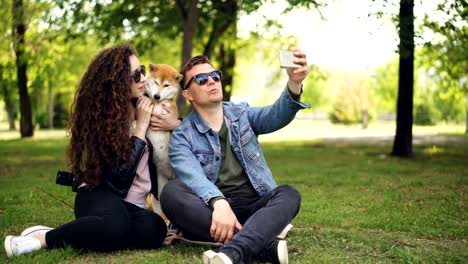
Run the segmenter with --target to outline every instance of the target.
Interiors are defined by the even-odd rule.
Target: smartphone
[[[298,68],[302,67],[302,65],[294,63],[295,56],[293,51],[281,50],[279,51],[280,67],[283,68]]]

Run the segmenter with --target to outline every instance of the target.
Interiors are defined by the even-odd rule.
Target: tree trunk
[[[237,38],[237,23],[238,9],[239,9],[237,1],[233,0],[229,0],[222,2],[216,2],[220,6],[216,8],[226,16],[221,19],[214,19],[212,27],[213,29],[207,42],[204,49],[204,54],[210,57],[213,53],[217,56],[217,60],[220,64],[219,68],[223,74],[222,86],[223,98],[224,101],[230,101],[232,92],[234,68],[236,63],[235,42]],[[216,49],[216,45],[219,45],[219,49]],[[216,50],[219,52],[213,52]]]
[[[199,10],[197,6],[199,0],[190,0],[188,11],[186,11],[183,3],[179,0],[177,0],[176,3],[177,10],[182,21],[183,25],[183,37],[182,48],[181,67],[192,57],[193,41],[194,36],[196,32],[196,28],[198,23],[199,14]],[[186,101],[184,97],[179,93],[177,100],[177,106],[180,113],[184,113],[186,109]]]
[[[20,132],[22,138],[28,137],[32,137],[34,133],[34,129],[32,121],[32,115],[30,98],[28,93],[27,84],[27,60],[25,54],[25,38],[26,26],[24,18],[24,8],[22,0],[13,0],[13,40],[16,57],[17,74],[18,84],[18,90],[20,98]]]
[[[399,35],[400,39],[399,50],[399,78],[398,89],[397,108],[396,133],[394,141],[392,155],[402,157],[412,157],[412,135],[413,113],[413,92],[414,70],[414,15],[413,10],[414,4],[414,0],[400,0],[399,27]]]
[[[231,96],[232,92],[233,78],[234,68],[236,60],[235,54],[235,50],[228,45],[230,44],[226,44],[222,43],[219,53],[221,62],[220,69],[223,74],[222,84],[223,90],[223,101],[230,101]]]

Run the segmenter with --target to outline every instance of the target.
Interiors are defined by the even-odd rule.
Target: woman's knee
[[[132,230],[135,243],[135,247],[143,249],[145,248],[149,249],[150,248],[155,249],[161,247],[165,238],[167,234],[167,227],[165,222],[160,216],[155,213],[148,211],[144,218],[140,219],[134,229]]]
[[[103,237],[102,239],[112,242],[118,241],[124,239],[130,230],[130,221],[128,218],[118,217],[107,216],[103,217],[99,217],[101,221],[100,227],[97,232]]]

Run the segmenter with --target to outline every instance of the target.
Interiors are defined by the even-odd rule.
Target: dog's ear
[[[158,65],[156,64],[149,64],[149,67],[150,71],[157,71],[158,69]]]
[[[179,82],[182,80],[183,76],[182,74],[176,72],[176,73],[173,74],[173,78]]]

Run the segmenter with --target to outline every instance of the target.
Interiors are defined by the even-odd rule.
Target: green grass
[[[295,186],[302,193],[302,206],[299,214],[293,223],[295,227],[288,236],[290,263],[468,263],[468,258],[468,144],[414,146],[415,157],[411,159],[399,159],[388,156],[391,146],[385,145],[370,146],[351,144],[330,145],[317,140],[311,141],[263,143],[265,155],[278,182]],[[26,227],[38,224],[57,226],[73,219],[73,211],[35,188],[39,186],[73,204],[74,194],[67,188],[54,184],[56,170],[65,168],[65,157],[66,139],[62,137],[42,137],[38,139],[0,141],[0,235],[18,234]],[[2,248],[0,255],[0,263],[168,263],[201,263],[200,256],[207,247],[177,245],[159,250],[121,251],[106,254],[78,252],[71,249],[42,251],[8,260]]]

